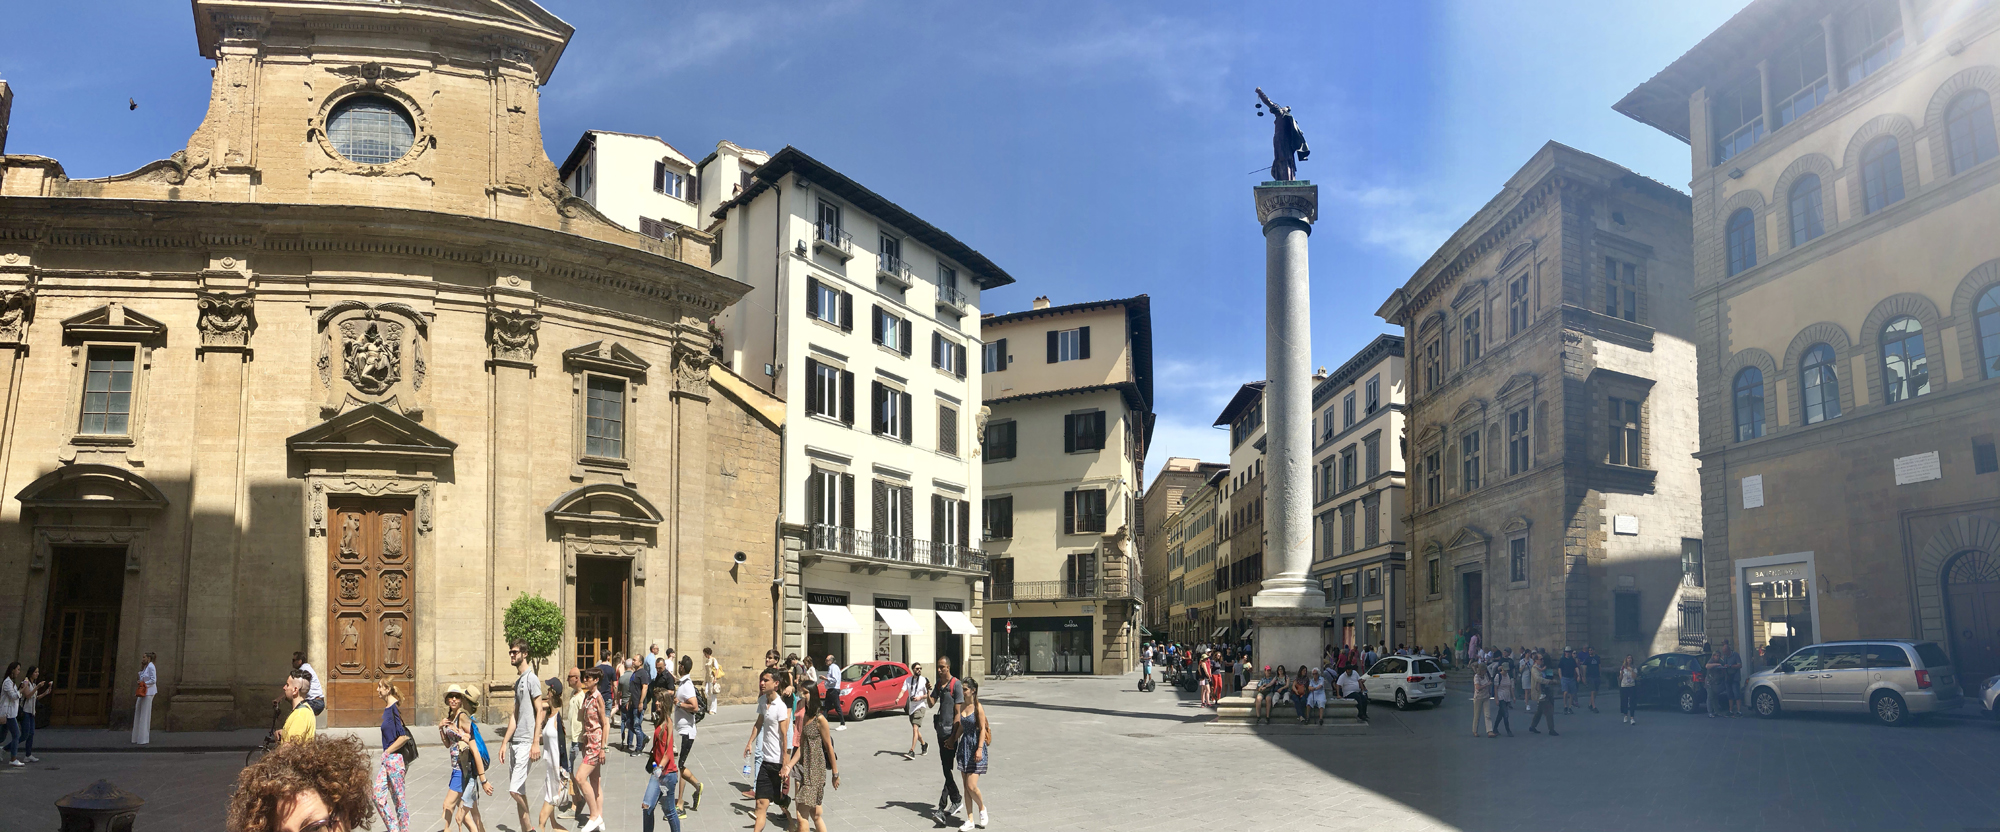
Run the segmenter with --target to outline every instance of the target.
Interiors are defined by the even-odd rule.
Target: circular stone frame
[[[365,81],[353,81],[337,87],[325,97],[310,124],[310,134],[336,170],[362,175],[394,175],[412,171],[415,163],[430,149],[436,146],[436,140],[423,109],[414,98],[391,84]],[[328,130],[329,117],[340,105],[358,97],[379,97],[401,107],[410,120],[413,134],[410,149],[400,158],[387,163],[373,164],[357,162],[342,155],[333,146]]]

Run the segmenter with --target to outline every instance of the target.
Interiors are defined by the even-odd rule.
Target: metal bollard
[[[60,832],[131,832],[138,812],[144,804],[144,800],[117,787],[108,780],[99,780],[91,786],[58,799],[55,803],[61,818]]]

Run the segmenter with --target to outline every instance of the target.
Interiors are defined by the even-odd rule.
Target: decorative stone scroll
[[[33,285],[16,290],[8,291],[0,291],[0,344],[25,344],[28,324],[32,321],[35,303],[35,290]]]
[[[202,350],[246,350],[256,325],[253,296],[249,293],[238,294],[199,292],[197,296],[198,322]]]
[[[705,398],[709,395],[709,370],[715,360],[705,351],[683,343],[677,343],[673,351],[675,388],[676,394]]]
[[[497,361],[528,363],[533,361],[538,345],[538,331],[542,316],[536,312],[495,309],[488,312],[488,338],[492,358]]]

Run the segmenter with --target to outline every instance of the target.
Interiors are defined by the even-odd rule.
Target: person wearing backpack
[[[707,716],[708,710],[700,695],[701,691],[694,681],[692,656],[682,656],[679,661],[679,682],[673,694],[672,723],[673,733],[678,736],[678,754],[673,756],[679,761],[680,771],[679,782],[669,794],[673,806],[681,806],[680,794],[686,785],[692,785],[693,793],[685,805],[687,811],[698,811],[703,785],[688,767],[697,733],[696,724]]]
[[[447,830],[462,826],[474,832],[484,832],[483,821],[477,808],[481,791],[490,796],[494,792],[485,775],[490,756],[474,717],[478,708],[474,693],[454,684],[448,687],[444,696],[448,711],[439,724],[442,743],[453,757],[453,770],[443,808]]]

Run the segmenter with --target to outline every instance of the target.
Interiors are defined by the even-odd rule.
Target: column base
[[[1276,607],[1254,606],[1248,610],[1254,627],[1252,657],[1254,666],[1283,666],[1294,671],[1301,665],[1318,668],[1325,639],[1324,626],[1330,611],[1325,608]]]

